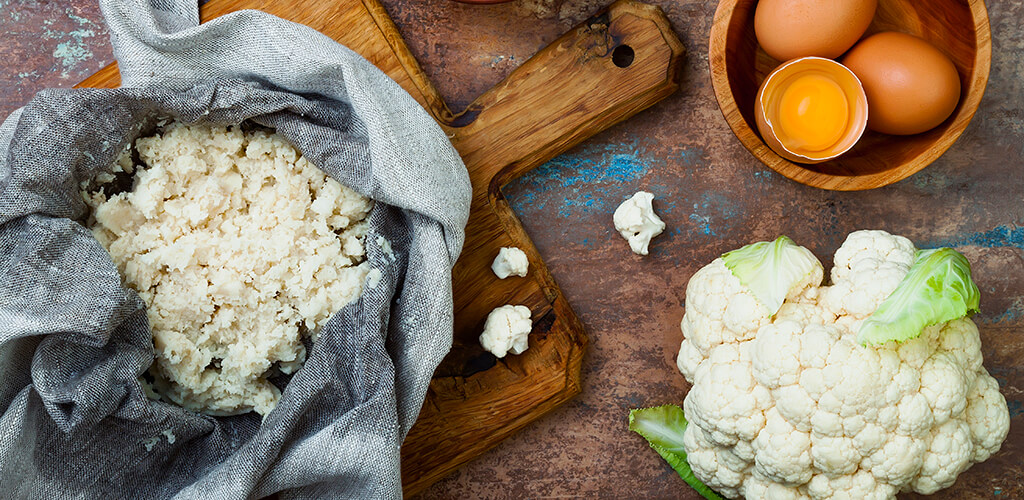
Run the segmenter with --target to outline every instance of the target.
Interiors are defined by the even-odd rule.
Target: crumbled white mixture
[[[380,282],[382,275],[380,269],[372,268],[367,274],[365,288],[369,289],[376,288]]]
[[[493,262],[491,267],[496,276],[501,279],[505,279],[513,275],[523,277],[527,275],[529,263],[527,256],[522,250],[516,247],[502,247]]]
[[[387,257],[393,257],[393,250],[391,245],[389,241],[382,236],[377,236],[376,241],[378,245]]]
[[[630,198],[624,201],[615,211],[613,215],[613,222],[620,235],[627,240],[633,252],[640,255],[648,255],[648,250],[651,239],[662,233],[666,226],[654,211],[652,206],[653,194],[643,191],[639,191]]]
[[[137,291],[146,304],[157,358],[151,370],[157,391],[166,398],[189,409],[215,415],[236,414],[254,410],[265,416],[276,404],[281,392],[266,379],[277,371],[289,374],[301,366],[306,354],[301,338],[315,335],[333,313],[358,297],[369,269],[364,256],[365,219],[373,202],[330,178],[304,158],[279,135],[260,131],[244,132],[238,127],[188,126],[173,122],[156,136],[138,139],[134,144],[145,167],[135,171],[133,190],[108,197],[103,191],[82,193],[93,212],[88,223],[98,241],[109,251],[128,285]],[[123,153],[113,171],[134,172],[129,150]],[[113,176],[103,176],[96,181],[110,181]]]
[[[528,336],[532,329],[531,310],[525,306],[519,305],[505,305],[495,309],[488,315],[483,332],[479,338],[482,347],[500,359],[510,352],[516,356],[528,349]]]
[[[144,441],[143,444],[147,452],[150,452],[160,441],[160,435],[154,436]],[[172,429],[166,429],[160,433],[167,439],[169,445],[176,443],[177,436],[174,434]]]

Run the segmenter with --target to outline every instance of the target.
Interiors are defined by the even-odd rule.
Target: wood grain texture
[[[912,175],[936,160],[959,138],[977,111],[987,83],[991,61],[991,34],[984,0],[943,0],[923,3],[912,0],[879,0],[876,15],[865,36],[882,31],[900,31],[924,38],[949,56],[957,68],[962,82],[961,99],[950,118],[932,130],[912,136],[893,136],[867,131],[853,149],[835,160],[813,165],[797,164],[784,159],[769,149],[758,133],[754,114],[756,93],[767,75],[780,64],[758,47],[753,28],[755,0],[722,0],[718,6],[711,31],[709,57],[713,86],[723,114],[735,134],[749,151],[766,165],[790,179],[815,187],[837,190],[863,190],[887,185]]]
[[[579,373],[586,338],[583,329],[500,190],[505,184],[578,143],[676,92],[683,48],[658,8],[622,0],[558,39],[514,71],[508,78],[473,102],[464,112],[442,123],[465,160],[474,188],[471,216],[467,226],[467,242],[452,274],[455,294],[455,338],[453,351],[439,368],[421,415],[403,446],[403,483],[408,494],[416,493],[581,391]],[[480,361],[493,359],[480,348],[477,338],[491,309],[507,303],[528,305],[533,313],[534,328],[527,353],[507,357],[488,370],[478,372]],[[499,280],[489,268],[500,247],[517,246],[526,253],[532,265],[527,278]],[[634,57],[626,67],[616,66],[614,52],[628,46]]]
[[[453,271],[455,317],[453,350],[437,370],[418,420],[402,447],[402,477],[406,495],[413,495],[580,392],[580,368],[587,339],[584,328],[566,300],[522,226],[500,192],[505,184],[593,135],[658,102],[678,89],[683,48],[659,8],[624,0],[609,7],[549,45],[457,115],[451,112],[424,74],[381,5],[376,0],[300,1],[211,0],[200,9],[203,22],[243,8],[254,8],[312,27],[354,49],[400,84],[440,123],[465,161],[473,187],[473,200],[462,254]],[[531,308],[534,325],[527,353],[498,360],[482,350],[477,340],[489,311],[504,304],[521,304]],[[489,267],[501,247],[519,246],[531,261],[528,277],[499,280]],[[121,83],[116,65],[110,65],[80,83],[80,87],[115,88]]]

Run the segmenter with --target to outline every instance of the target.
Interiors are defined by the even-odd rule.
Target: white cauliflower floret
[[[695,375],[694,388],[684,404],[689,418],[696,422],[700,422],[711,440],[723,446],[730,446],[738,440],[751,441],[764,424],[764,416],[761,411],[770,401],[769,391],[763,387],[758,388],[750,369],[736,371],[735,366],[748,363],[749,354],[734,344],[724,344],[714,348],[706,364],[702,364]]]
[[[695,476],[728,497],[887,499],[904,490],[928,494],[951,485],[959,474],[997,451],[1008,432],[1009,414],[996,382],[982,366],[981,343],[976,325],[965,316],[916,324],[918,337],[866,346],[858,336],[860,327],[876,320],[874,313],[899,289],[908,273],[916,273],[921,256],[907,239],[880,231],[853,232],[835,255],[831,286],[821,286],[822,269],[801,258],[801,270],[773,274],[779,288],[753,288],[735,275],[773,273],[766,265],[741,262],[752,253],[740,254],[732,261],[717,259],[694,274],[686,291],[686,312],[681,323],[684,337],[677,362],[681,371],[693,385],[683,404],[688,421],[683,444]],[[754,250],[778,261],[800,255],[778,240]],[[783,294],[787,298],[779,305],[765,305]]]
[[[930,438],[930,445],[924,456],[922,468],[912,485],[914,491],[924,494],[930,494],[952,485],[958,475],[970,466],[974,447],[971,441],[971,436],[968,424],[962,420],[949,420],[944,424],[932,430]]]
[[[850,233],[844,242],[834,254],[831,275],[832,282],[837,283],[848,280],[851,274],[863,269],[877,268],[880,262],[891,262],[907,269],[913,264],[916,249],[910,240],[904,237],[877,230],[863,230]]]
[[[836,316],[849,316],[853,319],[861,320],[872,314],[886,297],[898,286],[915,260],[915,250],[910,241],[903,237],[890,235],[882,231],[859,231],[850,234],[835,255],[831,276],[833,286],[823,289],[821,304]]]
[[[723,343],[732,343],[753,338],[758,328],[771,322],[771,312],[754,297],[729,270],[721,259],[716,260],[698,271],[691,279],[686,292],[686,309],[694,314],[685,314],[680,325],[684,335],[704,356],[714,347]]]
[[[816,433],[811,433],[811,447],[813,462],[816,469],[830,471],[834,474],[849,474],[856,471],[862,457],[853,439],[846,437],[840,437],[822,436]]]
[[[940,348],[946,351],[951,355],[955,357],[959,366],[969,373],[982,369],[981,341],[978,329],[975,323],[968,319],[960,319],[946,323],[937,334],[937,340],[940,344]]]
[[[935,421],[935,425],[945,424],[952,416],[961,414],[966,406],[966,395],[969,388],[965,380],[967,375],[954,356],[947,352],[939,352],[926,361],[921,374],[921,393],[927,400]]]
[[[687,380],[692,383],[697,369],[705,357],[693,343],[687,339],[682,342],[679,354],[677,357],[677,367]]]
[[[789,320],[802,324],[831,324],[835,322],[835,315],[818,307],[815,302],[790,302],[786,301],[780,308],[773,319],[777,322]]]
[[[750,472],[749,460],[738,456],[728,448],[719,446],[710,440],[699,426],[689,426],[683,436],[684,447],[688,450],[688,461],[694,471],[701,471],[701,477],[714,478],[707,485],[724,495],[732,497],[738,495],[738,489]]]
[[[802,331],[801,324],[789,321],[783,321],[767,326],[759,331],[757,337],[752,340],[753,348],[753,365],[755,378],[763,385],[773,390],[785,386],[796,384],[799,380],[803,366],[800,358],[801,344],[799,335]]]
[[[925,446],[921,439],[915,438],[900,434],[892,434],[884,446],[870,455],[865,457],[861,464],[861,468],[869,471],[879,480],[895,486],[899,484],[900,488],[911,481],[921,468]]]
[[[809,498],[806,494],[800,491],[799,489],[775,482],[770,479],[763,476],[760,472],[755,470],[753,474],[744,481],[743,486],[744,495],[746,498],[772,500],[803,500]]]
[[[1008,434],[1009,424],[1009,416],[1004,398],[998,388],[998,384],[995,379],[991,377],[985,369],[980,368],[981,375],[976,377],[967,397],[966,420],[970,427],[972,440],[976,444],[972,461],[978,463],[986,460],[993,454],[997,452]]]
[[[502,247],[492,263],[491,269],[499,279],[505,279],[511,276],[525,277],[528,271],[529,261],[525,253],[520,249],[516,247]]]
[[[812,474],[811,438],[809,433],[798,430],[773,407],[766,412],[766,424],[755,440],[755,469],[764,477],[787,486],[795,486],[809,481]]]
[[[483,331],[479,338],[482,347],[499,358],[503,358],[509,353],[516,355],[520,354],[528,349],[528,336],[532,329],[531,313],[528,307],[520,305],[505,305],[494,309],[487,317]]]
[[[894,497],[896,490],[890,485],[878,482],[870,473],[864,470],[860,470],[853,474],[834,476],[822,473],[814,476],[807,486],[807,492],[812,499],[817,500],[882,500]]]
[[[640,255],[648,255],[648,248],[651,240],[663,232],[666,226],[654,211],[652,206],[653,194],[643,191],[636,193],[617,207],[613,215],[613,223],[615,228],[628,242],[632,251]]]

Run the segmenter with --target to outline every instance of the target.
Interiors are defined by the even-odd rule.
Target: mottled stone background
[[[706,51],[715,2],[655,1],[665,10],[688,50],[681,92],[514,182],[505,192],[588,331],[592,342],[584,363],[584,393],[429,489],[422,498],[547,498],[560,497],[697,498],[641,439],[625,431],[628,408],[681,402],[689,386],[675,368],[685,285],[691,274],[724,251],[784,233],[813,250],[826,265],[848,231],[876,227],[904,235],[923,246],[952,245],[970,257],[983,298],[979,321],[986,363],[1010,403],[1011,433],[1000,454],[963,474],[954,487],[937,495],[942,498],[1024,498],[1024,224],[1024,1],[988,1],[993,37],[993,62],[987,93],[974,120],[960,140],[931,167],[893,186],[865,192],[846,193],[822,191],[794,183],[761,166],[735,139],[719,111],[710,84]],[[444,0],[383,0],[413,51],[453,109],[460,109],[576,22],[601,1],[527,0],[495,6],[468,6]],[[5,116],[42,88],[71,86],[112,60],[106,31],[94,0],[45,1],[0,0],[0,115]],[[641,188],[655,193],[655,207],[669,226],[644,259],[634,255],[612,228],[611,214],[619,202]]]

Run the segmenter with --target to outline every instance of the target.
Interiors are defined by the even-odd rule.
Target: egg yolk
[[[801,149],[815,152],[822,151],[837,143],[843,136],[848,126],[849,114],[848,102],[842,89],[835,81],[822,75],[810,74],[798,77],[785,89],[778,105],[778,124],[786,139],[787,146],[794,149]]]

